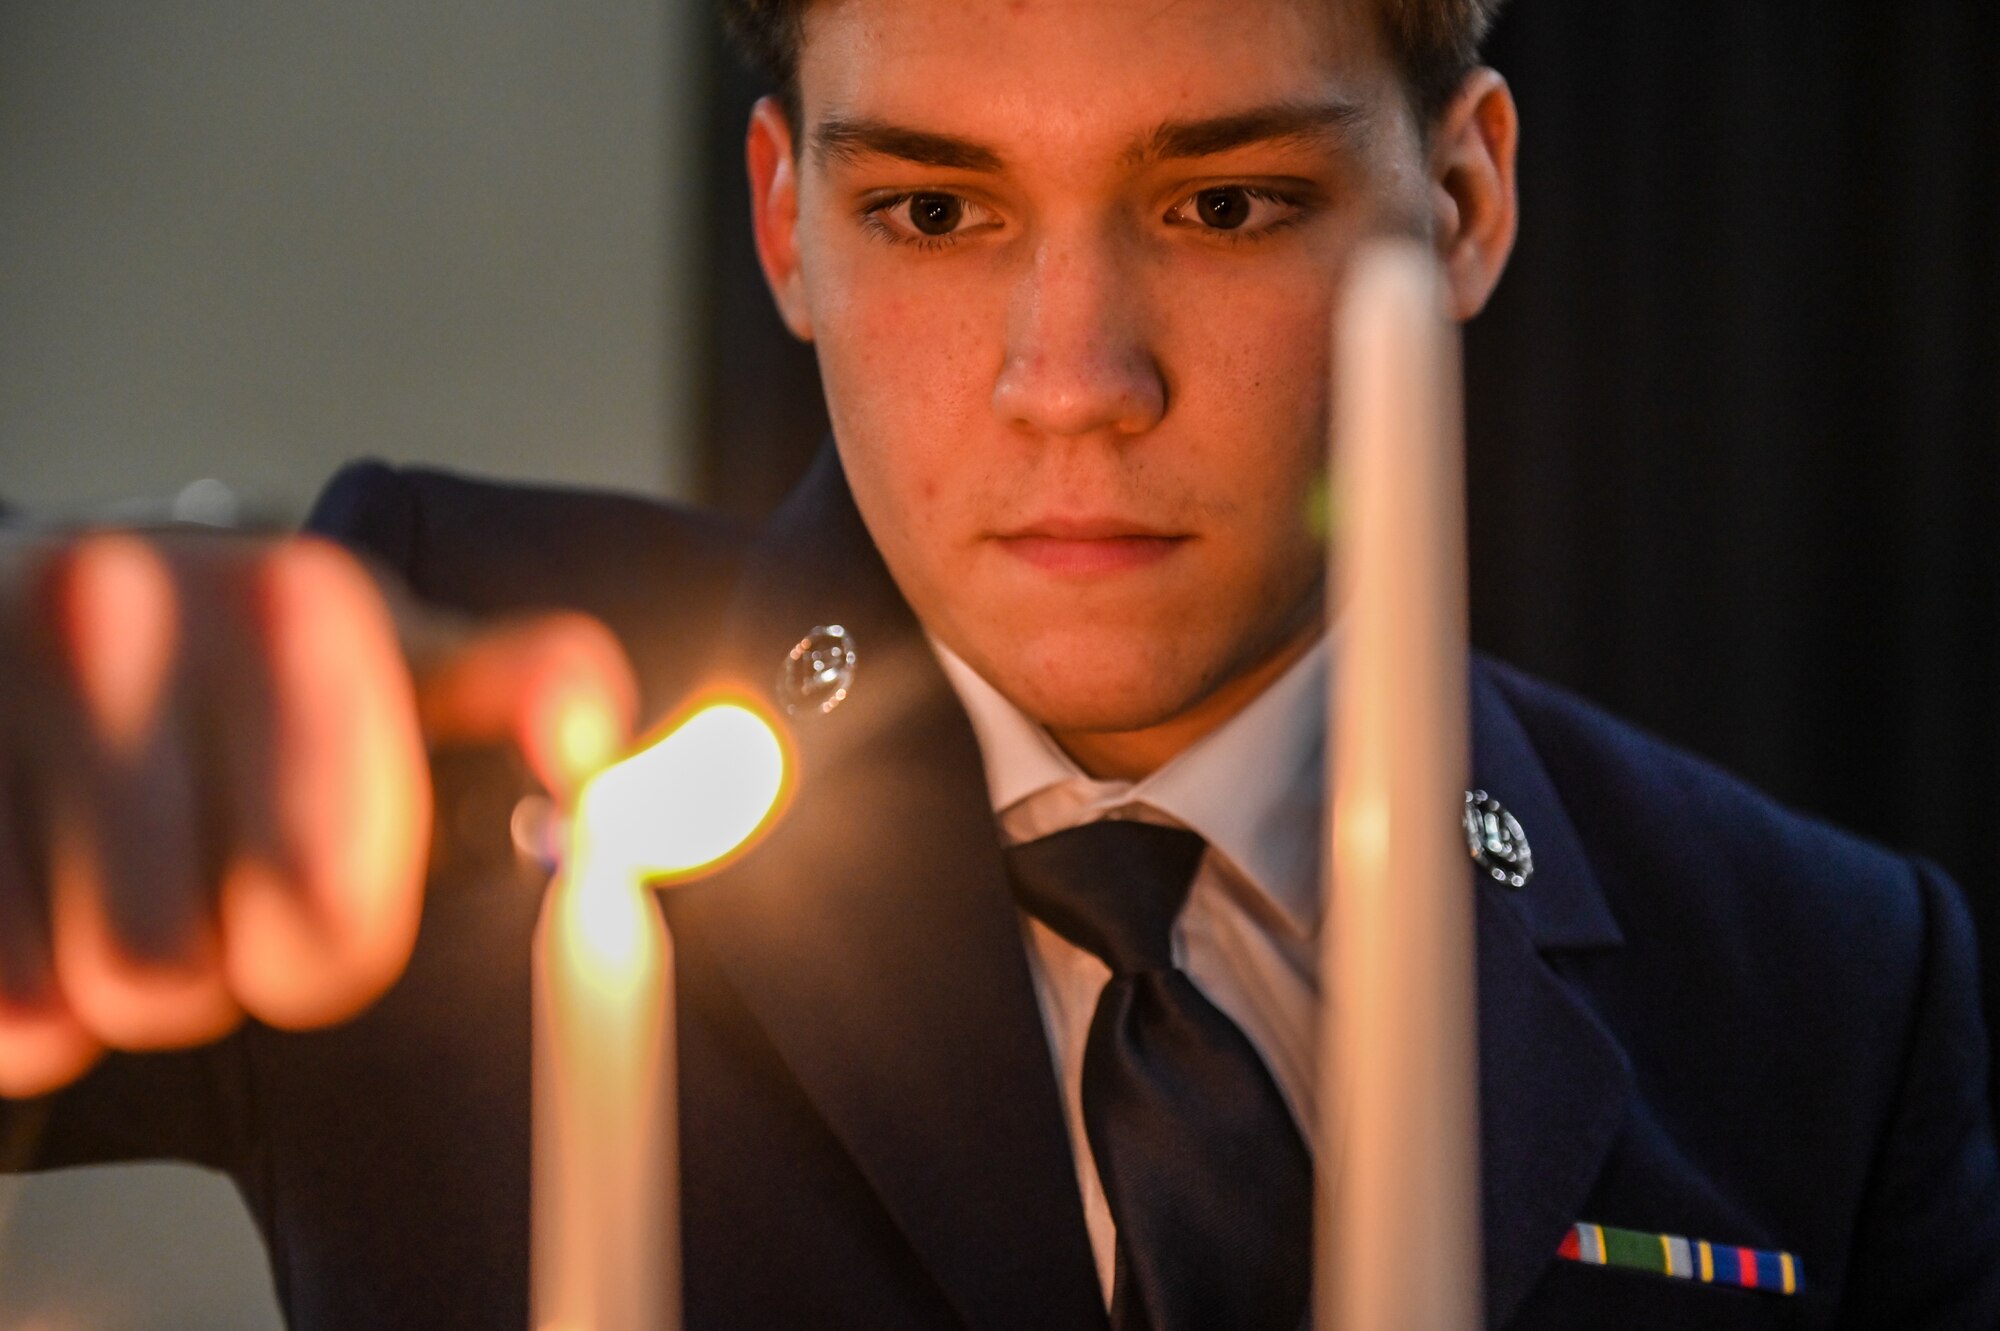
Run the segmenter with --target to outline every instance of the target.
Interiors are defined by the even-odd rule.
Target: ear
[[[812,326],[797,243],[798,201],[798,161],[787,116],[776,98],[765,96],[753,106],[746,138],[746,155],[751,194],[753,230],[760,263],[782,319],[795,336],[805,341],[812,341]]]
[[[1513,246],[1517,228],[1516,155],[1519,125],[1517,109],[1505,80],[1496,71],[1483,67],[1469,74],[1432,128],[1430,161],[1431,189],[1435,240],[1447,280],[1453,316],[1463,322],[1482,310],[1502,275]]]

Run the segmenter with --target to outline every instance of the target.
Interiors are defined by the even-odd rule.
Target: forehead
[[[1375,6],[1351,0],[820,0],[807,6],[799,64],[800,111],[808,127],[829,118],[874,120],[1021,146],[1026,152],[1089,157],[1120,149],[1161,121],[1221,116],[1255,106],[1344,102],[1366,107],[1397,96],[1398,86],[1375,21]]]

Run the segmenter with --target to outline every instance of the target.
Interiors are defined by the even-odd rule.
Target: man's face
[[[835,435],[861,514],[898,584],[927,629],[1057,735],[1144,731],[1196,712],[1232,684],[1271,671],[1308,642],[1320,623],[1323,552],[1312,514],[1326,456],[1330,322],[1343,263],[1361,238],[1388,227],[1428,229],[1434,205],[1422,140],[1368,6],[1316,0],[823,0],[808,7],[801,58],[794,275],[777,281],[788,322],[815,341]]]

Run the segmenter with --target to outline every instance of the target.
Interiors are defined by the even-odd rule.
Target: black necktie
[[[1132,821],[1102,820],[1015,847],[1006,853],[1016,898],[1029,913],[1105,962],[1112,972],[1095,1009],[1084,1055],[1082,1097],[1087,1136],[1119,1235],[1111,1314],[1115,1331],[1294,1331],[1303,1321],[1310,1281],[1311,1167],[1308,1154],[1271,1075],[1247,1037],[1172,964],[1170,936],[1205,846],[1193,832]]]

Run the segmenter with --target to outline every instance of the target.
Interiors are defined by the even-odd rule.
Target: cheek
[[[1191,336],[1180,348],[1179,405],[1194,437],[1214,440],[1227,489],[1262,511],[1300,499],[1324,464],[1329,408],[1331,283],[1293,269],[1288,279],[1233,284],[1200,295],[1199,308],[1182,308],[1179,323]]]
[[[934,437],[962,431],[991,396],[993,321],[982,316],[982,293],[960,263],[918,262],[872,253],[877,243],[861,240],[838,252],[825,254],[813,279],[815,311],[825,310],[817,347],[824,384],[837,430],[845,426],[869,433],[919,431]]]
[[[1347,248],[1337,234],[1315,243],[1316,254],[1294,241],[1285,251],[1251,257],[1221,252],[1173,267],[1163,265],[1151,284],[1168,316],[1169,344],[1163,348],[1183,385],[1185,402],[1222,394],[1264,413],[1322,383],[1329,360],[1328,343],[1338,284],[1339,253]]]
[[[976,396],[969,356],[912,303],[887,298],[855,312],[837,341],[819,347],[822,376],[832,425],[857,490],[864,488],[892,503],[904,525],[918,523],[952,501],[951,477],[968,461],[966,414]]]
[[[990,320],[982,320],[974,293],[950,281],[949,265],[868,262],[872,256],[847,254],[843,265],[823,268],[819,277],[833,311],[816,346],[829,413],[856,498],[881,549],[905,581],[926,579],[977,506],[993,376]]]

